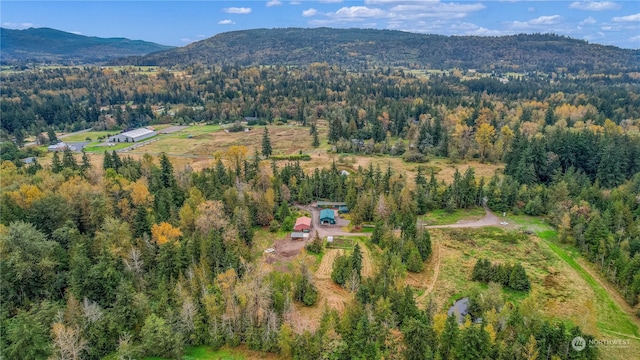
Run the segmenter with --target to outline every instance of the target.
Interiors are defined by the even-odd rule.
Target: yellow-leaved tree
[[[479,127],[476,133],[476,140],[479,146],[481,159],[484,161],[492,145],[495,135],[495,128],[491,125],[487,123],[482,123]]]
[[[163,245],[170,241],[172,242],[177,240],[182,234],[181,229],[177,228],[166,222],[163,222],[159,224],[154,224],[151,229],[152,239],[159,245]]]

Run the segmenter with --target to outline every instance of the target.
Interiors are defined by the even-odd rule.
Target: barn
[[[157,134],[155,131],[145,128],[140,128],[122,133],[109,137],[109,142],[137,142],[151,137]]]
[[[335,218],[335,214],[333,210],[331,209],[322,209],[320,213],[320,223],[323,224],[328,224],[333,225],[336,223]]]
[[[301,231],[307,232],[311,230],[311,218],[302,216],[304,217],[298,217],[295,224],[293,230],[298,232]]]

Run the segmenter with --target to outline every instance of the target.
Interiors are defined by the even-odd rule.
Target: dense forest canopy
[[[638,71],[640,67],[640,52],[595,44],[552,34],[524,34],[496,37],[428,35],[389,30],[313,28],[286,28],[282,29],[257,29],[228,32],[182,47],[145,56],[114,60],[112,65],[159,65],[166,66],[204,64],[255,66],[262,65],[308,65],[314,62],[324,62],[354,70],[364,70],[382,66],[437,69],[444,70],[453,68],[476,69],[484,71],[494,71],[552,72],[562,68],[570,74],[601,72]]]
[[[548,315],[539,308],[539,289],[548,285],[527,265],[477,258],[463,281],[479,283],[469,294],[469,316],[459,319],[419,295],[426,290],[409,286],[405,279],[425,271],[436,255],[436,238],[420,224],[424,214],[488,208],[493,211],[546,220],[558,237],[549,241],[584,256],[638,316],[640,307],[640,95],[637,72],[621,70],[636,67],[635,53],[612,48],[596,49],[584,42],[546,35],[525,35],[508,38],[423,38],[429,41],[543,42],[556,50],[567,44],[593,58],[566,51],[576,62],[617,53],[614,67],[558,69],[556,64],[535,73],[454,69],[432,72],[404,67],[378,67],[373,59],[356,72],[352,63],[302,62],[300,66],[281,66],[274,56],[290,56],[284,47],[273,54],[256,53],[256,58],[275,62],[271,66],[213,65],[192,51],[193,62],[174,67],[60,67],[0,72],[1,149],[0,180],[0,297],[0,352],[15,359],[86,358],[162,356],[179,359],[191,346],[237,346],[294,359],[552,359],[557,358],[594,359],[605,355],[593,346],[576,353],[569,345],[577,335],[591,341],[596,335],[573,321]],[[170,155],[126,155],[115,151],[75,154],[69,149],[42,157],[38,146],[23,146],[32,139],[41,145],[57,142],[59,133],[87,129],[113,132],[166,123],[224,125],[228,135],[251,126],[260,143],[252,149],[238,143],[216,150],[210,165],[196,170],[176,165]],[[318,199],[346,203],[351,226],[373,228],[363,239],[336,257],[324,281],[350,295],[342,311],[323,301],[310,264],[301,260],[266,272],[264,240],[291,232],[296,218]],[[388,166],[352,164],[347,172],[332,160],[310,169],[301,165],[311,154],[389,159]],[[277,154],[277,130],[284,128],[304,129],[311,151]],[[494,229],[492,235],[517,250],[524,244],[540,244],[530,231]],[[366,43],[374,52],[388,40],[414,41],[413,34],[382,31],[381,43]],[[473,161],[477,165],[503,164],[495,174],[479,177],[472,166],[459,171],[458,165]],[[327,245],[313,233],[304,253],[321,260]],[[359,39],[378,32],[346,30],[326,48],[333,52],[349,33]],[[451,164],[451,180],[438,180],[434,160]],[[477,241],[473,232],[454,232],[458,248]],[[226,52],[215,37],[179,51],[206,46]],[[337,35],[330,29],[313,29],[307,37]],[[222,34],[239,40],[251,32]],[[274,30],[298,36],[299,29]],[[37,156],[29,165],[20,160],[26,156]],[[491,60],[479,58],[478,69]],[[304,318],[311,307],[316,317]],[[439,56],[448,57],[446,45]]]
[[[0,62],[4,65],[17,65],[21,66],[28,63],[45,64],[87,64],[103,62],[115,58],[138,55],[143,55],[158,51],[170,49],[172,47],[139,40],[131,40],[123,38],[108,38],[90,37],[48,28],[33,28],[18,30],[0,28],[0,41],[2,45],[2,51],[0,57]]]

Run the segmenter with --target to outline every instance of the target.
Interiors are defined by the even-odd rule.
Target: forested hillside
[[[214,65],[308,65],[314,62],[324,62],[350,69],[363,70],[378,66],[398,66],[445,70],[453,68],[476,69],[485,71],[564,72],[576,74],[581,71],[611,73],[622,71],[638,71],[640,67],[640,51],[593,44],[580,40],[548,34],[526,34],[498,37],[484,37],[428,35],[387,30],[318,28],[312,29],[288,28],[284,29],[259,29],[228,32],[183,47],[141,57],[115,60],[111,64],[124,65],[160,65],[164,66],[197,64]]]
[[[640,92],[637,73],[563,75],[555,72],[496,74],[456,69],[445,73],[383,67],[357,72],[323,62],[304,66],[223,66],[195,64],[171,68],[115,67],[62,67],[0,73],[1,148],[0,181],[0,297],[0,351],[10,359],[180,357],[197,347],[235,349],[288,359],[543,359],[626,359],[638,352],[640,301]],[[153,141],[127,153],[97,146],[84,153],[61,152],[42,154],[46,144],[56,143],[61,133],[91,128],[91,132],[72,134],[79,140],[144,126],[165,130],[182,124],[184,129],[154,137]],[[318,229],[341,234],[331,246],[313,232],[306,244],[289,238],[297,217],[312,216],[314,200],[345,202],[349,213],[337,215],[347,222]],[[502,217],[483,230],[423,228],[429,214],[442,213],[450,218],[480,211],[485,202],[490,210],[519,219],[523,225],[502,224]],[[574,350],[570,342],[578,336],[589,339],[624,337],[630,348]],[[469,315],[460,319],[446,311],[461,297],[469,298]],[[608,289],[595,291],[598,281],[583,279],[573,266],[582,270],[583,260]],[[300,244],[298,255],[278,255],[280,244]],[[22,162],[27,155],[37,157],[30,165]],[[571,254],[563,258],[554,252],[556,248]]]
[[[3,65],[10,65],[30,63],[77,64],[90,64],[102,62],[116,58],[137,55],[143,55],[158,51],[170,49],[172,47],[139,40],[131,40],[123,38],[104,38],[84,36],[48,28],[31,28],[23,30],[0,28],[0,32],[2,48],[0,60]]]

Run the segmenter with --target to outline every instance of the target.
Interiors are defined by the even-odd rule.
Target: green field
[[[557,233],[553,230],[548,230],[538,233],[538,234],[555,254],[563,260],[577,272],[592,288],[596,295],[596,305],[598,317],[597,325],[600,330],[610,333],[631,335],[635,337],[640,336],[637,325],[630,320],[628,315],[613,301],[607,291],[588,273],[575,260],[575,258],[581,256],[573,249],[568,248],[556,243]]]
[[[75,134],[62,138],[61,140],[65,142],[82,142],[86,141],[87,137],[91,138],[92,141],[96,141],[100,137],[105,137],[109,135],[113,135],[119,133],[118,129],[111,131],[91,131],[83,133]]]
[[[454,224],[461,220],[470,221],[481,219],[485,216],[485,212],[483,208],[479,207],[474,207],[476,208],[461,210],[457,210],[453,212],[447,212],[446,210],[440,209],[428,212],[427,214],[422,217],[422,219],[426,225],[439,225]]]
[[[238,351],[234,351],[233,349],[222,349],[214,351],[209,348],[205,346],[200,346],[196,347],[193,347],[186,349],[185,354],[182,358],[184,360],[242,360],[246,359],[245,355]],[[146,357],[145,360],[164,360],[169,358],[151,357]]]
[[[88,145],[84,150],[89,153],[102,153],[105,151],[110,151],[108,152],[120,150],[131,146],[134,144],[132,143],[120,143],[113,146],[100,146],[98,145],[102,143],[100,142],[95,142],[88,144]]]

